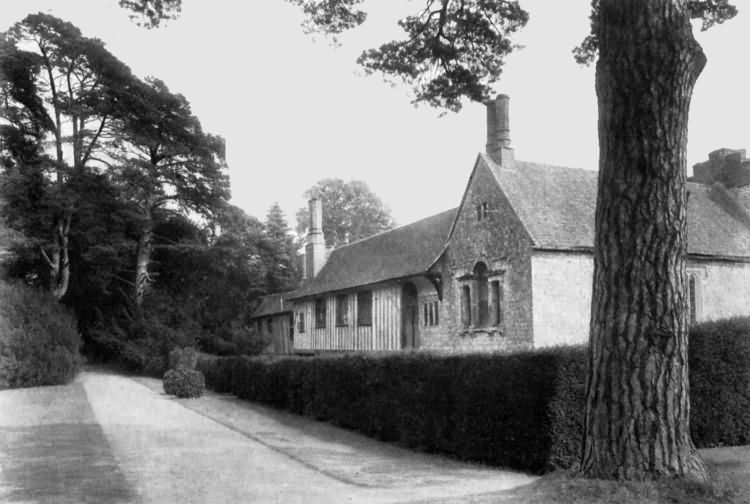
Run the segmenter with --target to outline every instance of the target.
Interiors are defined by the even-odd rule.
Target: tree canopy
[[[323,221],[323,228],[327,246],[339,246],[393,228],[395,223],[389,210],[363,181],[354,181],[346,182],[341,179],[322,179],[304,193],[305,199],[318,198],[322,201]],[[309,207],[303,207],[298,210],[296,231],[299,237],[304,237],[309,225]]]

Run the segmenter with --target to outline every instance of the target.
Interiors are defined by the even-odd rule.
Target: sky
[[[366,0],[363,7],[369,14],[367,23],[339,38],[340,46],[302,32],[302,12],[282,0],[184,0],[180,18],[151,31],[135,25],[114,0],[2,0],[1,31],[30,13],[43,11],[74,23],[86,36],[101,38],[109,50],[141,77],[155,76],[188,99],[206,131],[225,137],[233,203],[262,221],[273,202],[279,203],[293,229],[296,210],[307,204],[302,193],[323,178],[362,180],[389,206],[397,223],[402,225],[458,205],[475,160],[485,143],[485,110],[482,104],[467,103],[459,113],[445,113],[427,106],[413,107],[409,86],[386,84],[379,75],[366,76],[354,61],[362,51],[401,36],[396,20],[421,8],[422,0]],[[520,0],[530,14],[530,22],[513,40],[523,47],[509,57],[494,92],[510,95],[510,132],[516,159],[596,170],[598,162],[596,101],[593,68],[576,65],[570,51],[587,35],[590,0]],[[707,158],[708,152],[723,147],[750,148],[746,118],[750,109],[747,62],[742,53],[750,44],[750,13],[740,12],[737,18],[707,32],[695,32],[709,59],[693,95],[688,138],[688,167]]]

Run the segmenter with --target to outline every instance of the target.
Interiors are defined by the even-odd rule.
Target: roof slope
[[[287,302],[292,292],[287,292],[281,293],[272,294],[261,297],[261,304],[255,309],[251,315],[251,318],[255,318],[288,312],[290,312],[291,308]]]
[[[333,250],[327,262],[315,278],[292,293],[291,298],[306,297],[326,292],[343,290],[355,287],[424,273],[444,248],[450,227],[456,214],[456,209],[452,209],[409,224],[360,240]]]
[[[481,158],[495,176],[500,186],[529,233],[536,247],[555,250],[586,249],[593,247],[598,174],[593,171],[561,167],[521,161],[515,161],[507,166],[501,166],[495,163],[487,156],[482,153]],[[727,257],[750,257],[750,217],[723,187],[688,182],[688,252],[692,254]]]

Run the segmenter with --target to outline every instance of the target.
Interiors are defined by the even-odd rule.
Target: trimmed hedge
[[[583,429],[586,347],[558,347],[514,354],[443,356],[424,354],[355,355],[281,358],[199,357],[197,366],[205,375],[207,384],[219,392],[232,392],[239,397],[340,425],[381,440],[398,442],[410,448],[449,454],[458,458],[535,472],[575,467],[579,462]],[[750,318],[695,325],[690,336],[691,419],[694,443],[699,447],[750,443]]]
[[[221,392],[232,392],[241,398],[256,401],[356,430],[381,440],[398,442],[406,446],[424,451],[447,453],[462,459],[540,472],[558,466],[570,458],[560,441],[571,437],[564,432],[556,433],[552,420],[567,413],[564,407],[552,408],[554,398],[582,395],[582,386],[576,378],[582,374],[585,352],[583,348],[574,347],[505,355],[438,356],[425,354],[374,356],[355,355],[334,357],[267,359],[234,357],[211,360],[199,358],[198,369],[204,372],[209,386]]]
[[[750,318],[733,318],[724,320],[700,324],[691,329],[689,351],[691,410],[691,431],[694,442],[699,447],[708,447],[750,444]]]
[[[0,389],[63,384],[72,380],[80,368],[82,361],[79,351],[81,341],[75,318],[68,310],[48,293],[36,290],[21,284],[11,284],[0,281]]]

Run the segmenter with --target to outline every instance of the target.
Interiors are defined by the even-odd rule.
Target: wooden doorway
[[[419,321],[418,292],[415,284],[408,282],[402,286],[401,307],[401,345],[402,349],[414,349],[419,347]]]

